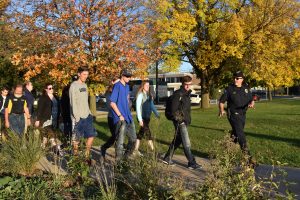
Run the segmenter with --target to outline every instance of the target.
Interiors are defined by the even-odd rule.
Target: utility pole
[[[157,60],[156,63],[156,104],[160,103],[159,102],[158,91],[158,84],[159,86],[158,81],[158,66],[159,62]]]

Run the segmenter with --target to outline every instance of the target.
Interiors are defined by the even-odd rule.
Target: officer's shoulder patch
[[[246,87],[245,92],[246,93],[250,92],[249,91]]]

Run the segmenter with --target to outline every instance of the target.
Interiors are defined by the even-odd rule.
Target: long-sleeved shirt
[[[88,89],[86,84],[84,83],[79,83],[78,81],[74,81],[71,85],[69,91],[70,103],[70,107],[71,115],[75,120],[77,123],[80,119],[81,118],[87,118],[90,113],[91,115],[91,112],[89,108],[88,97]]]
[[[147,95],[146,93],[142,92],[140,92],[137,96],[136,103],[136,107],[137,117],[139,122],[143,121],[143,117],[145,119],[150,119],[152,111],[153,111],[157,118],[159,115],[159,114],[156,109],[153,102],[152,98]]]

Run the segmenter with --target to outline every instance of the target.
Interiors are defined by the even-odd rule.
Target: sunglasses
[[[237,80],[244,79],[242,77],[236,77],[235,80]]]
[[[48,90],[52,90],[54,88],[50,87],[52,88],[47,88]]]

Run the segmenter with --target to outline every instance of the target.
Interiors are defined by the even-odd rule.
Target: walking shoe
[[[188,165],[188,169],[196,170],[197,169],[202,169],[202,166],[196,163],[192,164],[190,164]]]
[[[167,165],[171,166],[175,166],[175,164],[172,160],[168,161],[165,159],[163,159],[162,162]]]

